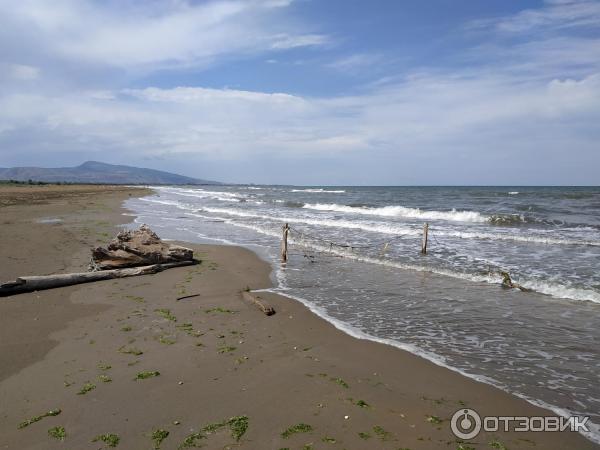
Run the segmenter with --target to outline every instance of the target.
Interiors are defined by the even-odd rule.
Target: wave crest
[[[490,219],[476,211],[458,211],[455,209],[448,211],[425,211],[418,208],[411,208],[400,206],[368,207],[361,207],[333,204],[320,204],[305,204],[304,208],[322,211],[328,211],[355,214],[372,215],[386,217],[400,217],[420,219],[456,221],[467,222],[486,222]]]

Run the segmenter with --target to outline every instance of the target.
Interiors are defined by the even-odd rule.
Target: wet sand
[[[155,275],[108,281],[0,298],[0,449],[95,449],[108,447],[103,441],[91,442],[97,435],[118,434],[120,449],[153,449],[152,433],[160,429],[170,432],[159,448],[177,449],[195,432],[199,438],[187,441],[206,448],[289,449],[399,449],[453,449],[461,447],[450,431],[449,420],[454,412],[465,405],[484,415],[550,415],[541,409],[490,386],[472,380],[396,348],[352,338],[316,316],[298,302],[273,294],[262,294],[278,312],[270,318],[242,299],[241,290],[270,287],[270,266],[248,250],[236,247],[193,245],[200,265],[174,269]],[[22,188],[16,193],[0,186],[0,228],[0,281],[6,281],[22,275],[86,270],[90,247],[107,242],[130,217],[123,216],[122,201],[130,195],[144,195],[141,189],[91,187],[60,187],[59,193],[50,186]],[[599,448],[576,433],[496,433],[482,433],[461,448],[510,448],[576,449]],[[62,412],[18,430],[20,422],[57,408]],[[48,429],[59,426],[66,430],[64,443],[48,435]],[[243,431],[246,416],[248,427],[237,442],[225,420],[235,417],[233,430]],[[136,381],[137,374],[156,372],[160,375]],[[309,425],[290,433],[284,430],[299,424]],[[179,297],[200,294],[177,301]]]

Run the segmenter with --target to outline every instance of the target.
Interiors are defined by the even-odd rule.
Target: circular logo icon
[[[476,437],[480,432],[482,423],[479,415],[475,410],[469,409],[460,409],[453,414],[451,421],[451,428],[454,435],[459,438],[467,440]]]

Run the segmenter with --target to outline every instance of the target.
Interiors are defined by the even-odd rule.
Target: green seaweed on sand
[[[357,400],[356,402],[352,402],[357,406],[358,406],[362,408],[371,408],[371,407],[368,403],[363,400]]]
[[[382,427],[378,425],[377,425],[373,427],[373,432],[378,436],[380,440],[384,441],[389,439],[391,437],[391,433]]]
[[[334,377],[330,378],[330,381],[334,382],[347,389],[350,386],[341,378],[337,377]]]
[[[166,345],[172,345],[176,343],[177,341],[173,339],[170,339],[170,338],[163,335],[160,335],[158,339],[159,342]]]
[[[249,418],[246,416],[236,416],[229,419],[227,423],[228,424],[233,438],[237,441],[239,441],[241,437],[245,434],[248,428],[249,424]]]
[[[440,424],[444,421],[442,419],[437,416],[433,415],[429,415],[427,416],[426,417],[426,421],[433,424]]]
[[[178,448],[180,450],[186,448],[196,448],[200,446],[201,445],[199,441],[202,439],[206,439],[206,436],[201,432],[195,432],[185,437],[182,443]]]
[[[313,427],[310,425],[304,423],[300,423],[290,427],[281,433],[281,437],[285,439],[289,438],[295,434],[302,433],[307,433],[313,431]]]
[[[364,432],[358,432],[358,435],[361,439],[366,440],[370,439],[372,437],[370,433]]]
[[[155,309],[154,311],[159,315],[164,318],[170,321],[176,322],[177,318],[173,315],[171,313],[170,309],[163,308],[161,309]]]
[[[206,308],[205,313],[222,313],[233,314],[237,311],[235,311],[225,308],[220,307],[217,307],[213,308],[207,309]]]
[[[333,444],[337,443],[337,440],[335,438],[329,437],[326,436],[321,439],[323,441],[321,442]]]
[[[123,327],[122,326],[121,331],[126,332],[132,331],[132,327],[128,325]]]
[[[138,303],[145,303],[145,301],[143,297],[130,295],[126,295],[125,297],[126,299],[131,300]]]
[[[160,447],[163,441],[169,436],[170,432],[166,430],[162,429],[157,429],[157,430],[152,431],[151,438],[154,443],[154,449],[156,450],[160,449]]]
[[[135,380],[142,380],[150,378],[159,376],[161,372],[155,371],[143,371],[137,373]]]
[[[125,354],[131,354],[137,356],[144,354],[142,353],[144,352],[135,347],[130,347],[128,348],[124,345],[118,349],[119,352]]]
[[[92,441],[93,442],[103,441],[108,447],[115,447],[119,444],[120,440],[120,437],[116,434],[111,433],[107,433],[105,434],[99,435],[95,437]]]
[[[177,325],[176,328],[180,329],[189,335],[194,337],[198,337],[204,335],[201,332],[193,329],[193,324],[191,323],[183,323],[185,324]]]
[[[508,450],[508,448],[506,446],[496,439],[493,439],[493,440],[489,442],[489,446],[495,449],[500,450]]]
[[[182,324],[176,325],[176,328],[180,329],[187,332],[192,331],[193,331],[193,324],[191,323],[184,323]]]
[[[92,383],[88,382],[87,381],[77,393],[77,395],[84,395],[93,390],[96,388],[96,385]]]
[[[103,363],[99,363],[97,366],[99,370],[106,371],[111,369],[112,367],[113,366]]]
[[[50,410],[46,412],[43,414],[33,417],[27,420],[22,422],[18,425],[18,429],[21,429],[26,427],[41,420],[46,417],[56,416],[60,414],[62,412],[61,409],[53,409],[55,410]]]
[[[456,450],[477,450],[473,447],[465,444],[460,443],[456,448]]]
[[[222,346],[224,347],[219,347],[218,352],[221,354],[230,353],[236,350],[236,347],[232,346]]]
[[[200,439],[206,439],[208,434],[214,433],[225,427],[229,428],[232,437],[238,442],[246,432],[249,425],[249,418],[246,416],[236,416],[223,421],[206,425],[198,432],[193,433],[187,436],[179,447],[179,449],[185,448],[198,447]]]
[[[104,382],[102,383],[107,383],[112,382],[112,378],[104,374],[102,374],[98,376],[99,381]]]
[[[66,431],[64,427],[62,426],[55,426],[57,427],[53,427],[48,430],[48,435],[58,440],[63,441],[65,440],[66,436]]]

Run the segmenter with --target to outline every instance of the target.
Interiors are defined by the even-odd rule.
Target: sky
[[[600,185],[600,0],[371,0],[52,0],[0,0],[0,166],[73,166],[89,160],[166,170],[200,178],[240,183],[320,185]]]

